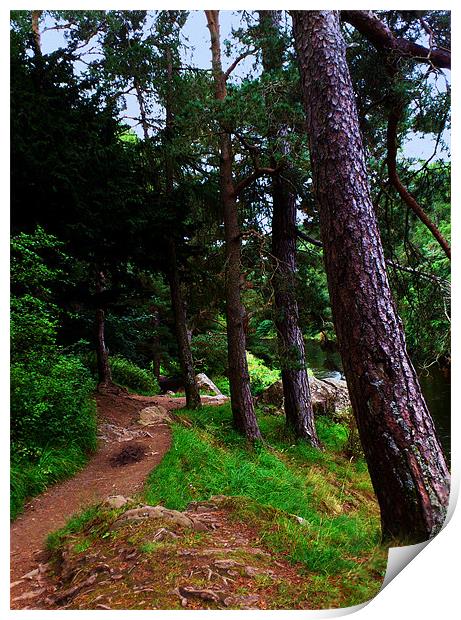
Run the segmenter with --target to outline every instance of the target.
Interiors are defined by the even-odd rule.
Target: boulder
[[[155,405],[144,408],[140,411],[139,415],[138,424],[145,426],[149,426],[168,423],[171,421],[171,417],[168,412],[165,408],[159,405]]]
[[[205,373],[200,373],[196,375],[197,384],[199,389],[207,390],[216,396],[224,396],[217,386],[213,383]]]
[[[351,406],[346,381],[335,379],[318,379],[309,375],[309,381],[314,413],[316,415],[326,415],[336,419],[343,419]],[[282,413],[284,401],[282,380],[279,380],[267,388],[263,393],[259,395],[256,401],[258,405],[263,407],[267,413]]]

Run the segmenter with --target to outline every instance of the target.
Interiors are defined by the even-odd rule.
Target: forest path
[[[49,533],[63,526],[74,513],[111,495],[133,495],[141,490],[150,471],[161,462],[171,443],[171,432],[168,424],[144,427],[136,423],[142,408],[159,404],[169,411],[185,406],[185,398],[171,398],[167,396],[148,397],[131,394],[112,395],[99,393],[96,397],[98,411],[99,447],[84,469],[71,478],[53,486],[27,503],[24,512],[12,523],[10,531],[10,571],[12,584],[20,580],[23,575],[36,568],[45,555],[44,542]],[[113,460],[125,447],[136,447],[143,456],[140,460],[114,467]],[[12,601],[31,588],[27,579],[12,586]],[[13,608],[19,608],[28,603],[26,599],[11,603]],[[206,402],[214,398],[204,398]]]

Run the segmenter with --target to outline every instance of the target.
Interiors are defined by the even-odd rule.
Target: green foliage
[[[247,360],[252,393],[256,395],[260,394],[267,387],[271,385],[281,378],[280,371],[276,370],[272,370],[265,365],[263,361],[259,359],[249,352],[247,352]]]
[[[143,395],[155,395],[159,393],[159,388],[158,383],[151,371],[140,367],[133,362],[119,355],[109,356],[109,363],[112,375],[112,379],[116,384]],[[97,381],[97,368],[96,353],[93,351],[87,351],[79,355],[82,362],[91,374],[94,380]]]
[[[57,307],[51,300],[51,291],[50,286],[57,283],[61,277],[62,271],[57,268],[51,268],[45,260],[44,256],[48,254],[48,260],[56,261],[64,258],[60,250],[62,244],[53,236],[46,234],[42,227],[37,227],[34,233],[30,234],[21,233],[13,237],[11,243],[11,362],[20,362],[28,360],[31,355],[47,356],[54,352],[57,323]]]
[[[230,396],[230,391],[229,380],[227,377],[221,376],[217,376],[213,378],[213,381],[220,391],[224,394],[228,396]]]
[[[205,333],[194,335],[192,339],[191,346],[197,372],[203,372],[210,376],[226,374],[228,365],[227,354],[227,335],[222,332],[209,331]]]
[[[27,496],[43,491],[47,485],[74,473],[86,461],[86,453],[96,448],[96,418],[94,401],[89,397],[95,385],[89,373],[77,357],[62,354],[56,343],[57,309],[52,300],[52,289],[60,280],[63,271],[49,265],[64,259],[57,239],[38,227],[35,233],[16,235],[12,241],[11,355],[11,451],[12,517],[16,516]]]
[[[113,381],[118,384],[141,394],[148,395],[154,395],[159,393],[159,386],[154,376],[147,370],[141,368],[132,362],[124,358],[117,356],[109,358]]]
[[[88,398],[95,385],[88,372],[77,358],[63,356],[59,356],[54,360],[31,359],[27,365],[17,363],[12,366],[11,373],[11,435],[14,453],[29,458],[33,458],[49,445],[64,445],[72,441],[83,450],[91,450],[95,448],[96,427],[94,402]]]

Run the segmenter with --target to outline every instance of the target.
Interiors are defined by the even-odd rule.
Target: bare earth
[[[141,490],[148,474],[160,462],[170,446],[171,432],[167,424],[144,428],[136,423],[139,411],[145,407],[158,404],[169,410],[185,406],[185,398],[170,398],[165,396],[145,397],[134,395],[96,395],[100,433],[99,447],[85,468],[71,479],[55,485],[39,496],[34,498],[26,505],[24,513],[15,520],[10,529],[11,573],[11,583],[16,582],[25,574],[37,567],[43,553],[44,541],[49,533],[63,526],[72,514],[111,495],[133,495]],[[144,449],[142,460],[116,467],[111,460],[124,448],[133,444]],[[12,588],[12,599],[17,598],[29,587],[27,583],[21,582]],[[21,608],[25,602],[18,601],[12,608]]]

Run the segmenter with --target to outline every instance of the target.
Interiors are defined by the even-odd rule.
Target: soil
[[[99,428],[99,447],[83,470],[72,478],[55,485],[26,504],[24,512],[12,523],[10,531],[10,568],[11,582],[15,583],[24,575],[34,569],[44,557],[44,542],[49,533],[63,526],[73,514],[90,505],[101,501],[111,495],[131,496],[141,491],[147,476],[152,469],[158,465],[169,448],[171,440],[171,431],[167,424],[146,427],[142,427],[136,423],[140,410],[148,406],[162,405],[167,411],[185,406],[185,398],[170,398],[166,396],[146,397],[127,393],[113,394],[96,394]],[[138,452],[138,457],[120,466],[114,467],[114,462],[120,454],[130,446],[136,445],[132,453]],[[12,590],[13,599],[20,596],[29,588],[27,581],[16,584]],[[27,600],[12,602],[12,608],[22,608]],[[208,401],[213,399],[203,398]]]

